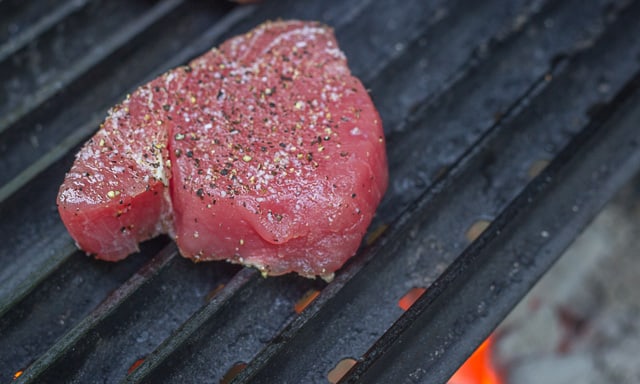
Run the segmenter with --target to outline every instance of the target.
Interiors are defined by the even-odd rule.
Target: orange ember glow
[[[486,339],[449,380],[447,384],[503,384],[503,380],[500,377],[493,361],[492,355],[494,340],[494,336],[492,335]]]
[[[219,292],[221,292],[225,285],[223,284],[219,284],[206,295],[206,299],[207,301],[211,301]]]
[[[449,380],[447,384],[504,384],[494,364],[492,355],[495,335],[490,335],[476,350]],[[426,292],[426,288],[420,287],[413,287],[398,301],[398,306],[402,309],[406,311]]]
[[[246,368],[247,364],[243,362],[238,362],[233,365],[225,374],[220,381],[220,384],[230,384],[234,379],[239,374]]]
[[[316,299],[320,292],[318,290],[312,289],[311,289],[304,294],[302,298],[301,298],[295,303],[294,307],[295,313],[299,314],[312,302]]]
[[[22,375],[24,371],[23,370],[19,370],[15,372],[13,378],[14,380],[18,378]]]
[[[409,309],[415,302],[427,289],[420,287],[414,287],[405,294],[398,302],[398,306],[405,311]]]
[[[128,372],[128,374],[130,374],[136,370],[144,361],[145,359],[143,358],[141,358],[137,360],[129,367]]]
[[[351,368],[356,364],[356,360],[351,358],[345,358],[338,362],[338,364],[328,373],[327,378],[329,383],[333,384],[338,383]]]
[[[372,244],[387,230],[389,226],[386,224],[381,224],[366,237],[365,244],[368,246]]]

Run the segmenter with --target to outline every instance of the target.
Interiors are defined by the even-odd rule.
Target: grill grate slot
[[[640,55],[639,2],[518,0],[513,2],[409,1],[400,6],[379,0],[335,1],[269,1],[249,6],[190,0],[135,1],[108,5],[102,0],[43,1],[52,11],[10,0],[0,3],[0,69],[4,68],[0,109],[0,228],[4,240],[0,250],[0,344],[9,346],[0,355],[0,381],[24,369],[17,382],[85,382],[100,377],[109,382],[219,382],[233,366],[240,371],[234,382],[322,382],[342,358],[358,360],[347,381],[379,382],[378,369],[406,376],[409,369],[437,369],[439,374],[426,376],[443,381],[492,328],[528,283],[545,270],[525,267],[521,280],[504,282],[503,292],[517,286],[521,291],[506,303],[499,297],[467,297],[464,281],[485,281],[487,275],[462,268],[470,263],[500,263],[482,255],[512,249],[490,241],[500,229],[531,256],[545,244],[517,243],[537,224],[560,229],[564,223],[575,223],[544,256],[545,264],[555,259],[564,245],[633,170],[640,168],[636,147],[626,146],[619,153],[607,150],[636,134],[632,128],[638,117],[623,101],[634,96]],[[175,246],[165,237],[144,243],[141,254],[115,265],[80,257],[54,209],[56,191],[80,144],[92,134],[110,107],[136,86],[263,21],[277,18],[317,19],[332,25],[354,73],[362,78],[380,109],[388,139],[391,184],[371,229],[372,240],[329,284],[290,276],[262,280],[254,270],[221,263],[194,264],[177,256]],[[578,213],[548,214],[567,208],[549,196],[571,197],[570,192],[600,160],[620,173],[601,172],[603,184],[589,184]],[[415,350],[426,359],[403,359],[394,337],[421,340],[423,325],[439,336]],[[35,74],[17,65],[34,54],[50,57],[58,41],[67,44]],[[404,315],[396,303],[411,287],[427,287],[427,293]],[[464,232],[477,220],[494,221],[471,245]],[[488,303],[476,325],[455,319],[476,308],[478,299]],[[321,292],[301,314],[296,314],[295,303],[311,289]],[[532,182],[529,172],[541,161],[552,165]],[[529,196],[544,209],[527,211]],[[109,7],[113,20],[97,20]],[[592,114],[605,103],[607,114]],[[442,351],[445,361],[436,359],[433,351]],[[514,219],[513,211],[533,219]],[[13,83],[25,86],[11,94]],[[456,330],[448,336],[443,328]]]

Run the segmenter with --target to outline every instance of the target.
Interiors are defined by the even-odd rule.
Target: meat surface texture
[[[174,238],[182,255],[198,261],[222,259],[259,268],[264,274],[277,275],[292,272],[309,277],[319,275],[327,279],[355,253],[385,191],[388,178],[383,131],[378,113],[360,81],[352,76],[330,28],[316,22],[284,21],[266,23],[244,35],[235,37],[186,65],[167,72],[140,88],[112,110],[96,135],[83,146],[57,197],[61,218],[80,248],[101,259],[119,260],[136,250],[139,242],[165,232]]]

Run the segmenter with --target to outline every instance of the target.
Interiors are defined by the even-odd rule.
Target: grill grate
[[[390,382],[404,377],[406,382],[444,382],[553,261],[619,186],[640,168],[638,113],[640,54],[640,3],[627,1],[523,0],[509,2],[405,1],[401,8],[382,0],[330,1],[265,1],[259,5],[235,6],[225,1],[139,0],[124,3],[88,0],[24,2],[0,0],[0,223],[0,346],[0,380],[9,381],[20,371],[17,382],[140,382],[219,382],[232,367],[244,366],[234,382],[326,382],[327,373],[344,357],[358,360],[345,382]],[[263,21],[276,18],[320,19],[332,26],[355,74],[368,86],[383,119],[388,142],[390,187],[373,223],[368,243],[330,284],[290,276],[262,279],[256,271],[222,263],[194,264],[179,257],[174,245],[165,236],[145,243],[140,253],[117,265],[91,260],[77,252],[57,215],[54,195],[80,144],[92,134],[110,106],[138,84]],[[397,302],[411,287],[427,287],[427,293],[405,314]],[[464,234],[479,219],[493,222],[473,243]],[[313,288],[321,293],[300,315],[294,311],[295,303]]]

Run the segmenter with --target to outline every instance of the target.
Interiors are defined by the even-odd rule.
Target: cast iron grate
[[[380,0],[332,1],[267,1],[246,7],[223,1],[172,0],[113,2],[98,0],[0,1],[0,267],[0,381],[31,382],[327,382],[327,374],[343,358],[357,361],[344,382],[444,382],[508,312],[609,198],[640,166],[640,80],[640,3],[627,1],[525,0],[498,2],[411,0],[396,4]],[[93,133],[108,108],[138,84],[265,20],[277,18],[317,19],[332,25],[353,69],[369,89],[383,117],[388,143],[391,184],[363,247],[330,284],[291,276],[263,279],[255,271],[221,263],[194,264],[179,257],[173,244],[164,237],[144,243],[141,253],[114,265],[88,259],[75,249],[56,213],[54,195],[80,144]],[[413,287],[426,288],[426,293],[405,313],[397,301]],[[466,232],[477,222],[490,223],[477,239]],[[295,305],[310,293],[318,296],[299,314]]]

